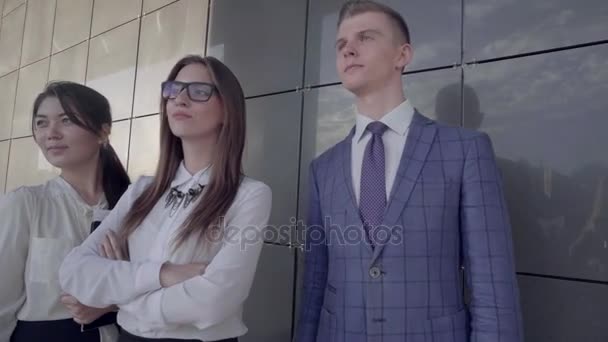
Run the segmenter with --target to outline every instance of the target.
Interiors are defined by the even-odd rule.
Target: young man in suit
[[[408,28],[402,16],[387,6],[371,1],[347,1],[340,12],[336,45],[338,72],[344,87],[356,96],[356,125],[347,137],[312,162],[311,169],[303,295],[296,342],[410,342],[435,341],[518,342],[523,340],[518,290],[516,280],[511,234],[500,177],[489,137],[484,133],[441,125],[425,117],[413,108],[403,92],[402,73],[413,57]],[[465,305],[460,281],[463,268],[471,303]],[[361,238],[353,241],[358,231]]]

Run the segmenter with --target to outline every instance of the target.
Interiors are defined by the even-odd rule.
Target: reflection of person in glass
[[[510,226],[504,202],[502,187],[490,140],[486,134],[436,123],[414,109],[403,93],[402,72],[412,57],[408,28],[402,17],[392,9],[371,1],[348,1],[340,11],[336,46],[338,72],[344,86],[356,96],[357,117],[355,126],[347,137],[311,163],[310,201],[305,248],[304,284],[297,338],[297,342],[364,341],[495,341],[514,342],[523,340],[518,288],[515,275]],[[356,242],[332,238],[354,226],[360,227],[364,239]],[[465,305],[459,274],[462,267],[471,293],[470,306]]]
[[[62,294],[58,279],[58,270],[65,255],[89,235],[95,220],[102,218],[117,202],[130,183],[129,178],[118,157],[108,142],[112,122],[109,101],[96,91],[85,86],[70,82],[53,82],[35,100],[33,112],[33,132],[34,138],[48,162],[61,170],[60,176],[41,185],[22,187],[0,199],[0,321],[0,341],[22,342],[41,341],[116,341],[118,332],[115,326],[115,309],[110,306],[95,308],[84,305],[68,294]]]
[[[243,305],[249,293],[263,244],[262,232],[269,218],[271,206],[271,192],[269,186],[242,175],[242,157],[245,140],[245,101],[241,85],[232,72],[216,58],[194,56],[185,56],[170,71],[167,81],[162,84],[160,156],[155,177],[142,177],[130,187],[114,209],[91,236],[67,256],[59,272],[62,288],[82,302],[98,307],[113,305],[119,306],[118,321],[122,329],[119,341],[173,341],[177,340],[234,341],[248,331],[242,320]]]

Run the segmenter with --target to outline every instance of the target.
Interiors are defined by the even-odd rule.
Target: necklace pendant
[[[169,192],[165,200],[165,208],[167,208],[173,204],[177,197],[178,193],[180,193],[180,191],[176,188],[172,188]]]
[[[205,186],[199,184],[195,187],[191,188],[185,193],[177,189],[177,187],[171,189],[167,195],[165,201],[165,208],[170,208],[169,217],[173,217],[180,207],[183,206],[184,209],[188,207],[192,202],[196,200],[201,193]]]
[[[188,190],[188,193],[186,194],[186,198],[184,202],[184,209],[188,207],[193,201],[195,201],[202,191],[204,187],[204,186],[198,184],[196,188],[192,188]]]
[[[185,194],[180,191],[178,191],[176,195],[175,200],[171,208],[169,215],[169,217],[173,217],[173,216],[177,211],[180,206],[186,197]]]

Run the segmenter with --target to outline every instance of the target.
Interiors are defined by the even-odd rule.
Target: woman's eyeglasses
[[[195,102],[206,102],[210,99],[213,94],[217,89],[215,85],[210,83],[202,82],[186,82],[170,81],[166,81],[161,84],[162,92],[162,97],[165,99],[174,99],[186,88],[189,99]]]

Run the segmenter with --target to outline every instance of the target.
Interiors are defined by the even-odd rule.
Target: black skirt
[[[120,336],[118,342],[145,342],[149,341],[154,342],[203,342],[200,340],[190,340],[166,338],[156,339],[158,338],[147,338],[136,336],[127,332],[127,331],[121,328]],[[238,338],[229,338],[231,339],[226,339],[214,342],[238,342]]]
[[[76,323],[71,319],[63,319],[65,320],[41,321],[18,321],[16,327],[11,336],[10,342],[100,342],[99,330],[95,329],[81,332],[81,325]]]

